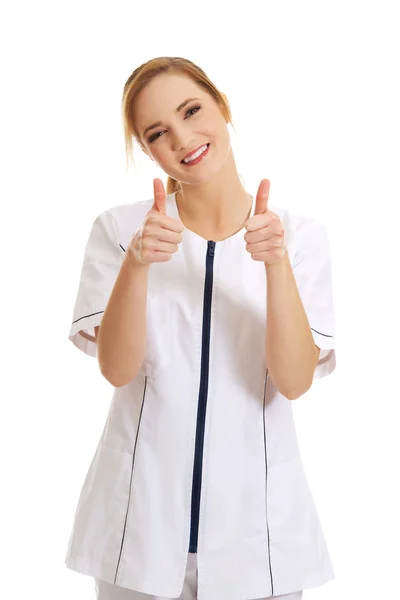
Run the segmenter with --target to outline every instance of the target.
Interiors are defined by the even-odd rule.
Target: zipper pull
[[[208,241],[208,250],[207,252],[209,256],[214,256],[215,252],[215,246],[216,242],[212,241]]]

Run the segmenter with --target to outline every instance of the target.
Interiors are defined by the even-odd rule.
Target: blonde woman
[[[329,244],[325,227],[315,220],[269,204],[269,180],[264,178],[253,196],[244,189],[237,171],[227,124],[232,122],[228,101],[198,66],[183,58],[161,57],[137,67],[125,84],[122,103],[127,155],[132,154],[132,140],[168,175],[166,191],[161,179],[154,179],[154,198],[111,208],[95,219],[86,248],[70,338],[77,347],[97,359],[102,374],[115,388],[109,413],[78,502],[66,558],[67,567],[93,577],[98,600],[124,600],[174,598],[208,600],[241,600],[272,597],[299,600],[304,589],[323,585],[334,577],[331,561],[302,466],[292,414],[292,402],[309,390],[314,378],[328,375],[335,367],[334,316],[332,299]]]

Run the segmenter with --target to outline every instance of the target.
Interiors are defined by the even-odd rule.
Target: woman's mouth
[[[205,145],[195,154],[196,158],[193,159],[188,162],[181,161],[181,165],[182,164],[186,166],[192,166],[199,163],[208,153],[210,145],[210,143],[209,143]],[[204,150],[204,146],[207,146],[206,150],[205,148]],[[200,155],[199,154],[198,156],[199,152],[201,152]]]

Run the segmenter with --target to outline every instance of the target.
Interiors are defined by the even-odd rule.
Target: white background
[[[1,520],[1,597],[7,599],[76,600],[94,598],[93,579],[66,569],[64,559],[78,495],[108,412],[112,389],[99,372],[97,362],[79,351],[67,340],[87,238],[94,218],[106,208],[153,197],[153,177],[168,178],[136,147],[136,170],[126,173],[120,104],[124,82],[137,66],[155,56],[183,56],[200,65],[230,101],[236,132],[229,126],[238,169],[247,190],[254,195],[263,177],[271,179],[270,202],[324,221],[331,241],[337,341],[337,368],[331,376],[315,381],[309,392],[293,403],[304,464],[335,567],[336,579],[325,586],[305,592],[304,600],[363,600],[399,597],[399,411],[399,198],[399,25],[394,2],[317,2],[173,3],[79,1],[6,3],[1,14],[1,235],[2,255]]]

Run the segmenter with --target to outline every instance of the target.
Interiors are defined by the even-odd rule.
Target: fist
[[[267,265],[280,261],[286,253],[286,248],[284,240],[284,230],[279,216],[267,208],[270,185],[269,179],[263,179],[258,190],[256,198],[256,205],[254,215],[244,224],[247,231],[244,237],[246,242],[246,249],[251,255],[254,260],[263,262]]]
[[[181,221],[173,218],[166,215],[166,194],[162,180],[156,178],[153,182],[154,188],[154,202],[152,207],[146,216],[141,226],[133,236],[128,247],[128,251],[135,264],[148,265],[157,262],[165,262],[169,261],[177,250],[182,240],[182,235],[184,227]]]

